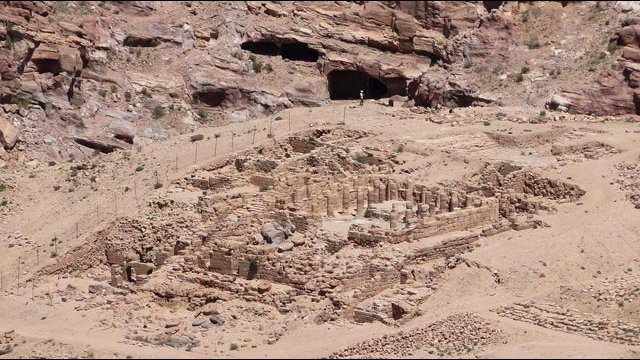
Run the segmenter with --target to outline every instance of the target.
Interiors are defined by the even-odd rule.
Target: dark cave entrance
[[[319,57],[319,52],[309,47],[307,43],[295,42],[293,43],[283,43],[281,49],[282,58],[297,61],[316,62]]]
[[[33,60],[33,62],[36,67],[38,73],[52,73],[53,75],[57,75],[61,73],[62,69],[59,61],[50,59],[40,59],[36,60]]]
[[[199,104],[203,103],[207,105],[212,107],[216,107],[220,106],[225,99],[226,95],[225,91],[221,89],[214,89],[216,90],[202,91],[198,91],[193,93],[192,97],[194,103]]]
[[[260,41],[255,42],[251,41],[248,41],[241,44],[241,49],[249,51],[255,54],[272,56],[276,56],[280,55],[280,49],[278,45],[274,42]]]
[[[307,43],[299,42],[290,42],[279,44],[268,41],[248,41],[241,44],[241,49],[246,50],[259,55],[276,56],[280,56],[284,59],[295,61],[316,62],[320,55],[318,51],[309,47]]]
[[[387,78],[380,80],[371,76],[365,72],[356,70],[333,70],[327,76],[330,99],[335,100],[348,100],[359,99],[360,90],[364,90],[364,99],[378,99],[395,95],[406,96],[406,80],[403,78]]]
[[[155,38],[143,38],[131,35],[125,38],[123,42],[124,46],[135,47],[157,47],[161,42],[159,39]]]
[[[498,9],[504,2],[505,1],[482,1],[483,4],[485,8],[488,12],[490,12],[494,9]]]

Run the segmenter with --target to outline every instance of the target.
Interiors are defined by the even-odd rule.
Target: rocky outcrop
[[[414,101],[416,106],[435,107],[441,106],[452,107],[463,107],[475,105],[482,105],[491,103],[493,100],[489,98],[481,96],[461,82],[451,76],[451,74],[443,70],[432,70],[424,73],[409,84],[409,97]]]
[[[640,26],[625,20],[622,28],[618,30],[611,40],[611,42],[623,47],[620,58],[611,68],[604,71],[599,78],[593,83],[570,89],[563,89],[552,94],[545,104],[546,109],[565,111],[574,113],[598,115],[611,115],[640,114],[640,52]]]
[[[12,149],[15,145],[18,139],[18,129],[10,122],[6,118],[0,117],[0,143],[6,150]]]

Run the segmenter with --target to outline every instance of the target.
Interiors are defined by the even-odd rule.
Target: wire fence
[[[314,117],[307,114],[295,115],[290,108],[287,114],[230,125],[224,128],[201,128],[200,130],[208,135],[197,141],[181,136],[180,141],[172,144],[175,155],[175,161],[167,161],[166,157],[149,165],[144,165],[144,172],[121,168],[114,168],[113,176],[123,180],[93,197],[61,205],[48,224],[58,228],[62,226],[64,230],[59,232],[42,230],[43,235],[39,236],[28,249],[21,249],[20,256],[14,261],[0,268],[0,295],[9,294],[32,297],[35,287],[32,276],[45,265],[51,265],[59,255],[72,249],[66,243],[72,243],[76,246],[90,240],[90,237],[106,227],[118,216],[132,214],[152,191],[179,179],[191,171],[210,163],[218,158],[222,159],[232,154],[244,151],[260,145],[264,145],[299,131],[308,130],[314,122]],[[323,127],[346,125],[347,109],[346,105],[342,115],[321,123]],[[69,169],[60,165],[55,171],[68,175]],[[51,168],[31,173],[51,174]]]

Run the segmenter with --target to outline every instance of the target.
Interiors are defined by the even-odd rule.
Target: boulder
[[[462,107],[478,105],[484,105],[493,102],[493,99],[481,96],[461,82],[459,82],[444,70],[436,71],[425,72],[409,84],[409,98],[413,100],[416,106],[435,107],[439,106],[456,107]]]
[[[209,320],[213,325],[220,326],[224,325],[225,321],[221,318],[219,314],[214,314],[210,316],[209,315]]]
[[[15,145],[18,139],[18,129],[8,120],[0,116],[0,143],[6,150],[12,149]]]
[[[286,236],[284,231],[277,229],[274,223],[267,223],[262,226],[261,233],[265,241],[270,244],[280,244],[284,242],[287,236]]]
[[[50,73],[57,74],[61,72],[74,73],[77,71],[82,69],[83,65],[80,53],[78,49],[62,46],[56,46],[48,44],[40,44],[34,51],[30,61],[35,67],[39,73]]]
[[[292,250],[294,246],[293,242],[287,241],[278,245],[278,252],[284,252]]]

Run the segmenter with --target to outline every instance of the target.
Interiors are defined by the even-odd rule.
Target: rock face
[[[423,74],[409,84],[409,95],[415,102],[415,106],[436,107],[440,106],[453,107],[479,105],[491,103],[491,99],[480,96],[463,84],[452,78],[450,74],[444,71],[430,71]]]
[[[591,84],[587,84],[581,87],[569,89],[563,89],[556,93],[552,94],[545,104],[545,108],[583,114],[604,115],[640,114],[640,92],[638,88],[640,84],[640,25],[631,24],[627,21],[623,21],[623,27],[619,29],[610,41],[618,46],[623,47],[620,57],[612,67],[603,72],[598,80]]]
[[[18,131],[15,126],[10,123],[6,118],[0,117],[0,143],[4,148],[8,150],[14,147],[18,139]]]

